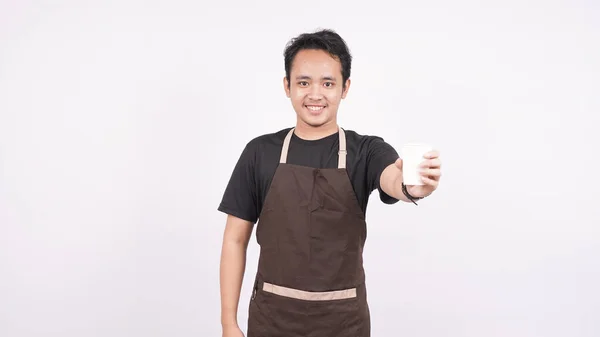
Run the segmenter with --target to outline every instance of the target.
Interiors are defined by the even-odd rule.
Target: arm
[[[402,201],[407,202],[411,201],[406,197],[402,191],[402,169],[395,163],[387,166],[383,171],[380,178],[380,182],[382,190],[390,196]]]
[[[253,226],[252,222],[228,215],[226,225],[224,232],[220,265],[221,312],[221,322],[224,330],[234,329],[238,329],[237,314],[242,283],[245,270],[247,246],[251,235]]]

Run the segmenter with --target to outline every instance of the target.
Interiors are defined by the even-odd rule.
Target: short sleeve
[[[255,223],[258,219],[257,208],[257,189],[255,181],[256,147],[253,142],[249,142],[242,152],[234,168],[225,190],[220,204],[218,210],[222,212]]]
[[[392,204],[398,202],[399,200],[385,193],[381,187],[380,182],[380,178],[383,171],[386,168],[391,164],[395,163],[399,156],[396,150],[389,144],[379,137],[374,137],[371,143],[370,141],[367,159],[367,174],[370,192],[377,189],[379,193],[381,201],[387,204]]]

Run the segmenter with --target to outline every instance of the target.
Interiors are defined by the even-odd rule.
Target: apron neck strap
[[[339,141],[338,164],[338,168],[346,168],[346,157],[347,153],[346,148],[346,139],[344,130],[340,126],[339,131]],[[292,128],[285,137],[281,154],[280,159],[280,163],[286,163],[291,138],[294,132],[295,128]]]

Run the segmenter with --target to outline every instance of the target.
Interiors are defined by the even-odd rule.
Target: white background
[[[57,336],[220,336],[218,267],[225,216],[216,210],[237,158],[247,142],[258,135],[293,126],[296,117],[283,89],[283,48],[290,37],[319,28],[333,28],[347,40],[354,57],[351,89],[339,112],[341,126],[360,133],[379,135],[398,149],[405,141],[429,142],[442,152],[444,177],[436,194],[416,207],[410,204],[383,205],[373,193],[368,211],[369,235],[365,253],[373,336],[448,337],[589,337],[600,337],[600,218],[598,208],[598,155],[600,115],[600,5],[594,1],[371,1],[351,6],[348,1],[283,2],[122,1],[31,1],[1,0],[0,11],[0,337]],[[256,267],[257,247],[253,236],[238,320],[245,330],[250,284]]]

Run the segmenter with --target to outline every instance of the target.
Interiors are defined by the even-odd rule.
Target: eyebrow
[[[311,78],[310,76],[304,75],[300,75],[296,77],[296,80],[310,80]],[[330,81],[335,81],[335,78],[330,76],[325,76],[320,79]]]

